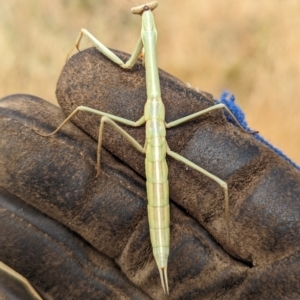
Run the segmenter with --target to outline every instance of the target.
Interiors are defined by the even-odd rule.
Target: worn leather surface
[[[6,246],[0,252],[0,259],[18,271],[53,299],[72,299],[72,293],[85,293],[89,299],[164,299],[157,269],[152,256],[147,223],[144,175],[144,158],[115,131],[105,127],[104,145],[101,178],[95,178],[96,142],[69,123],[54,137],[47,138],[37,135],[33,130],[51,132],[64,118],[59,109],[33,96],[14,95],[4,98],[0,103],[1,131],[0,152],[0,185],[7,191],[18,197],[15,207],[26,206],[31,211],[17,220],[8,195],[4,193],[1,214],[8,214],[0,219],[7,228],[18,229],[1,231],[1,244]],[[227,243],[222,189],[215,183],[180,163],[168,158],[171,202],[171,249],[168,272],[171,299],[295,299],[300,297],[300,285],[298,277],[300,254],[299,246],[300,208],[300,173],[265,146],[227,121],[222,111],[217,111],[168,131],[167,138],[170,148],[226,181],[229,187],[231,219],[231,242]],[[94,49],[89,49],[72,57],[63,70],[57,86],[57,99],[67,115],[80,104],[134,120],[141,118],[146,97],[143,67],[139,64],[131,71],[120,70]],[[207,94],[197,92],[166,73],[161,72],[162,95],[166,108],[167,122],[174,120],[212,105],[212,98]],[[93,138],[98,136],[99,117],[81,112],[72,120]],[[145,128],[123,127],[143,145]],[[43,222],[54,222],[56,230],[43,228]],[[39,215],[35,225],[30,217]],[[31,240],[38,241],[37,234],[41,242],[34,244]],[[70,239],[73,247],[66,245]],[[55,251],[57,244],[63,248]],[[22,225],[24,219],[29,226]],[[23,237],[21,244],[19,234]]]

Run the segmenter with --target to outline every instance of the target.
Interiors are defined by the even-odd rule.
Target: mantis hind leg
[[[105,116],[101,118],[101,122],[100,124],[98,140],[97,157],[97,176],[99,176],[101,171],[100,165],[101,155],[101,150],[103,135],[104,128],[104,124],[107,123],[114,129],[124,136],[126,140],[130,142],[136,149],[142,153],[145,153],[145,149],[130,135],[123,129],[111,119]]]
[[[188,166],[194,169],[213,180],[217,183],[222,187],[224,191],[225,207],[225,215],[227,230],[227,237],[228,243],[230,240],[230,220],[229,211],[228,192],[228,188],[227,183],[192,162],[176,153],[168,149],[167,154],[177,160],[182,162]],[[236,123],[244,132],[252,134],[257,133],[256,131],[249,131],[245,130],[229,109],[225,105],[220,103],[212,106],[200,111],[182,118],[176,120],[166,124],[166,128],[171,128],[179,125],[194,119],[200,116],[210,112],[214,110],[221,109],[225,109]]]
[[[202,168],[197,165],[184,157],[172,151],[168,148],[167,150],[167,154],[176,160],[181,162],[188,166],[189,167],[197,171],[216,182],[218,184],[221,186],[224,192],[225,212],[225,218],[227,230],[227,239],[229,243],[230,241],[230,220],[229,211],[228,192],[228,188],[227,183],[222,180],[221,179]]]
[[[131,69],[134,65],[143,49],[143,43],[141,38],[140,37],[131,56],[127,62],[125,63],[115,54],[108,48],[94,37],[90,32],[85,29],[81,29],[79,34],[76,40],[75,44],[70,51],[67,56],[67,60],[68,60],[73,51],[74,47],[80,52],[79,48],[82,37],[85,36],[92,42],[101,53],[116,64],[125,69]]]

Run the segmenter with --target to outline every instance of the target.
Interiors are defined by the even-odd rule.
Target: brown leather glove
[[[103,147],[102,174],[96,179],[96,142],[71,124],[66,125],[57,135],[48,138],[37,135],[34,131],[51,132],[64,118],[59,109],[33,96],[15,95],[4,98],[0,103],[0,184],[3,188],[1,200],[1,244],[0,259],[27,278],[45,298],[64,299],[267,299],[300,298],[299,266],[300,259],[299,218],[300,173],[265,146],[227,121],[222,111],[217,111],[167,131],[167,138],[170,148],[226,181],[229,188],[231,224],[231,242],[227,243],[222,189],[209,179],[172,159],[168,159],[171,209],[171,248],[168,271],[170,296],[164,296],[157,268],[153,259],[148,231],[144,177],[144,157],[107,125],[105,129]],[[139,63],[132,71],[123,71],[92,48],[74,56],[65,66],[57,86],[57,98],[66,115],[79,105],[84,105],[133,120],[141,118],[146,99],[144,69]],[[174,120],[213,105],[210,95],[192,90],[168,74],[161,72],[162,97],[166,107],[166,122]],[[72,120],[95,139],[98,135],[99,117],[80,112]],[[123,127],[143,145],[145,128]]]

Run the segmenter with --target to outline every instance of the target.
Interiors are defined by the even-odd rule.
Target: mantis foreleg
[[[74,47],[79,51],[79,46],[83,35],[90,39],[91,41],[102,54],[121,67],[125,69],[131,69],[134,65],[143,49],[143,43],[141,38],[140,37],[131,56],[127,62],[125,63],[115,54],[108,48],[95,38],[90,32],[85,29],[81,29],[81,30],[76,41],[74,46],[69,53],[67,57],[67,61],[73,51]]]

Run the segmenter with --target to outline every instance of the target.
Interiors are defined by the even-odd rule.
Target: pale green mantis
[[[180,155],[172,151],[169,147],[166,140],[166,128],[171,128],[191,120],[209,112],[219,109],[225,109],[242,129],[245,131],[238,122],[233,115],[224,104],[217,104],[198,112],[168,123],[165,122],[165,109],[162,101],[156,55],[156,49],[157,33],[152,12],[159,4],[155,1],[132,8],[131,13],[142,15],[142,26],[141,35],[133,52],[129,60],[125,63],[110,50],[101,43],[85,29],[81,29],[80,33],[76,41],[75,46],[78,50],[83,35],[87,36],[104,55],[122,68],[131,69],[138,59],[140,53],[143,51],[143,55],[146,73],[146,80],[147,100],[144,109],[144,115],[136,122],[84,106],[77,107],[64,121],[55,131],[44,136],[55,135],[77,112],[84,111],[102,116],[100,125],[97,154],[97,175],[100,175],[101,148],[104,126],[107,123],[120,133],[139,151],[146,155],[145,163],[146,169],[146,180],[148,204],[148,219],[150,230],[150,235],[153,253],[160,275],[162,286],[165,293],[169,294],[167,268],[170,244],[170,217],[169,194],[168,171],[166,160],[166,154],[210,178],[220,185],[224,191],[227,236],[229,241],[229,217],[228,188],[226,182],[217,177]],[[137,141],[119,126],[116,122],[130,126],[137,127],[146,123],[146,138],[144,146],[140,145]]]

